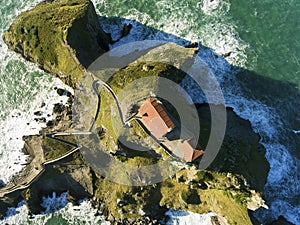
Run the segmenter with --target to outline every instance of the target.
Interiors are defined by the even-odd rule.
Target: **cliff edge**
[[[103,31],[101,27],[94,7],[91,1],[87,0],[62,0],[60,1],[46,1],[41,3],[29,11],[24,12],[19,15],[7,31],[3,34],[3,39],[10,49],[19,53],[26,59],[30,61],[38,64],[41,69],[56,75],[69,85],[74,87],[87,67],[98,57],[109,49],[110,36]]]
[[[0,199],[1,208],[15,206],[19,199],[24,199],[31,213],[39,213],[41,197],[55,192],[59,193],[68,192],[68,196],[74,204],[82,197],[93,197],[93,203],[110,221],[126,224],[134,224],[142,218],[147,218],[147,222],[139,224],[150,224],[150,217],[152,224],[158,224],[167,209],[184,210],[200,213],[215,212],[232,224],[253,224],[248,212],[264,205],[260,197],[269,169],[262,147],[259,143],[259,137],[254,134],[249,123],[236,119],[236,115],[230,112],[228,131],[219,156],[210,170],[204,171],[197,170],[196,164],[183,164],[171,158],[145,131],[136,120],[131,120],[129,126],[123,127],[120,116],[111,117],[106,115],[118,115],[116,100],[105,85],[93,86],[93,81],[89,75],[82,76],[88,66],[100,55],[109,50],[110,36],[102,30],[93,5],[89,0],[67,0],[53,1],[49,0],[22,14],[17,18],[3,37],[9,48],[19,53],[26,59],[36,63],[43,69],[58,76],[67,84],[74,87],[81,81],[86,85],[90,82],[90,86],[99,98],[99,111],[92,120],[95,124],[94,136],[98,135],[90,146],[96,149],[100,146],[116,161],[132,167],[141,167],[172,159],[178,167],[176,173],[159,183],[142,187],[121,183],[116,183],[94,170],[97,167],[86,161],[84,149],[52,164],[47,164],[43,173],[27,188]],[[195,62],[191,60],[181,60],[180,54],[184,55],[183,59],[193,59],[196,49],[188,49],[169,43],[153,49],[142,57],[122,68],[105,81],[117,95],[129,84],[140,78],[153,77],[152,82],[142,82],[138,88],[133,88],[129,95],[124,95],[120,107],[128,120],[141,99],[165,89],[164,85],[158,82],[157,77],[167,78],[177,84],[187,75],[181,71],[184,64]],[[67,147],[46,135],[55,132],[72,132],[72,118],[71,111],[55,116],[56,120],[48,123],[48,127],[41,132],[38,138],[41,142],[44,160],[54,160],[66,153]],[[197,107],[201,119],[209,120],[208,107]],[[122,142],[129,144],[149,147],[150,151],[135,151]],[[209,124],[203,123],[202,139],[210,135]],[[167,110],[176,118],[176,111],[166,104]],[[58,118],[66,118],[67,126],[62,126]],[[64,139],[76,144],[76,138],[71,136]],[[112,175],[117,174],[119,167],[112,166]],[[88,104],[84,91],[81,104]],[[53,111],[64,111],[62,106],[55,106]],[[84,123],[90,122],[83,110]],[[169,58],[176,58],[174,65],[169,63]],[[124,180],[131,178],[129,173],[123,176]],[[36,137],[28,137],[26,144]],[[83,108],[88,109],[79,105],[79,116]],[[150,169],[146,176],[155,174]],[[118,128],[116,133],[113,132],[114,125]],[[247,141],[248,137],[253,137],[253,141]],[[140,174],[136,179],[143,180]],[[93,107],[97,101],[91,101]],[[33,148],[32,155],[37,155]],[[154,62],[159,58],[162,62]],[[249,202],[254,204],[249,207]]]

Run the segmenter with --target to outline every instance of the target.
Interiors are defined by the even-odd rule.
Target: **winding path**
[[[96,77],[92,74],[90,74],[94,79],[92,86],[92,87],[94,91],[97,96],[98,99],[96,113],[94,118],[95,118],[89,130],[91,132],[94,126],[99,114],[101,101],[101,97],[99,93],[98,86],[101,85],[103,86],[110,92],[114,99],[116,103],[121,121],[123,126],[127,125],[126,124],[124,120],[124,118],[123,113],[121,108],[120,103],[117,96],[111,87],[105,82],[101,80],[97,79],[94,78]]]
[[[48,161],[43,162],[40,164],[40,168],[36,168],[21,184],[12,186],[7,186],[1,189],[0,190],[0,196],[1,198],[8,194],[12,193],[18,190],[22,190],[27,188],[41,176],[45,171],[45,166],[54,163],[63,159],[69,156],[78,151],[83,147],[78,145],[71,142],[69,142],[65,140],[54,137],[57,136],[68,136],[74,134],[86,134],[91,132],[74,132],[72,133],[57,133],[47,134],[46,137],[53,139],[72,146],[77,147],[64,155],[58,158]]]
[[[123,126],[127,125],[126,124],[124,120],[123,113],[121,109],[121,107],[117,96],[113,90],[108,84],[101,80],[95,80],[93,84],[93,89],[94,87],[94,83],[102,85],[110,92],[114,99],[116,103],[119,113],[121,120]],[[100,98],[98,89],[94,89],[95,93],[96,91],[99,99],[98,103],[100,102]],[[99,113],[95,114],[98,115],[98,114]],[[98,110],[100,107],[99,105],[99,107]]]
[[[115,93],[110,86],[106,83],[100,80],[94,80],[92,87],[98,98],[96,113],[94,119],[94,120],[89,129],[89,131],[85,132],[58,132],[54,133],[46,134],[46,137],[69,145],[75,147],[74,149],[60,157],[52,160],[42,162],[40,165],[40,168],[36,168],[30,175],[19,184],[12,186],[7,186],[0,189],[0,199],[6,195],[14,192],[18,190],[22,190],[27,188],[34,182],[43,174],[45,170],[45,166],[54,163],[63,159],[67,157],[80,150],[83,146],[68,141],[56,137],[62,136],[79,135],[84,135],[93,134],[91,132],[98,117],[100,109],[101,97],[99,93],[98,86],[99,84],[104,86],[112,95],[116,103],[123,126],[126,125],[120,105],[119,101]],[[93,74],[90,75],[94,77]]]

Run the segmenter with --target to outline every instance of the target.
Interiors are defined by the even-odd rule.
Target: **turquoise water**
[[[300,2],[296,0],[279,1],[279,0],[250,1],[242,0],[243,1],[237,0],[231,2],[230,14],[236,22],[237,26],[237,30],[241,38],[250,45],[254,49],[255,55],[251,55],[250,57],[257,57],[257,63],[255,66],[249,65],[253,70],[259,74],[278,80],[288,81],[295,84],[300,88],[300,23],[299,19],[300,11]]]
[[[270,163],[271,169],[266,186],[265,194],[266,202],[269,206],[270,210],[258,210],[256,214],[257,218],[266,223],[280,215],[284,216],[295,224],[300,224],[299,210],[300,177],[299,172],[300,117],[299,113],[300,103],[300,38],[300,0],[205,0],[199,1],[193,0],[181,1],[177,0],[151,1],[93,0],[100,15],[108,18],[100,18],[106,30],[113,33],[113,38],[118,39],[123,23],[130,23],[134,25],[130,35],[122,40],[119,44],[125,43],[130,41],[148,39],[160,39],[174,41],[180,44],[196,41],[209,48],[201,48],[199,54],[202,60],[208,64],[221,84],[227,105],[234,108],[238,115],[250,121],[254,131],[261,135],[261,143],[266,147],[266,157]],[[34,66],[22,60],[15,54],[8,51],[1,39],[0,44],[0,81],[1,85],[0,98],[0,105],[2,110],[0,114],[0,127],[3,134],[14,121],[10,120],[11,112],[21,113],[20,120],[25,124],[32,119],[32,113],[39,108],[46,92],[49,98],[56,98],[53,88],[62,84]],[[38,1],[23,1],[5,0],[0,3],[1,14],[0,23],[0,28],[1,35],[20,11],[34,6]],[[4,152],[9,152],[14,144],[21,145],[16,141],[8,144],[9,137],[14,137],[16,131],[13,131],[0,140],[0,160],[5,161]],[[56,220],[63,220],[59,214],[53,214],[46,224],[54,224]],[[237,68],[248,69],[247,73],[237,75]],[[26,128],[26,133],[31,133],[33,128],[42,126],[34,124],[31,128]],[[215,55],[220,55],[230,53],[226,60]],[[192,93],[194,101],[200,100],[196,93]],[[62,212],[71,218],[72,211]],[[32,220],[37,224],[46,220]],[[123,19],[111,18],[115,16]],[[18,148],[13,148],[16,153]]]

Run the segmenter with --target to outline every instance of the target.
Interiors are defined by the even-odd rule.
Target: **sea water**
[[[190,42],[198,42],[202,44],[198,55],[211,69],[221,85],[227,106],[232,107],[239,116],[250,121],[254,131],[260,135],[260,141],[266,149],[266,156],[270,164],[270,170],[264,194],[269,209],[255,212],[258,219],[265,223],[282,215],[295,224],[300,224],[300,183],[299,172],[300,117],[299,113],[300,105],[300,77],[300,23],[298,17],[300,13],[300,2],[296,0],[194,0],[181,1],[177,0],[151,1],[93,0],[105,30],[110,31],[114,40],[120,37],[123,24],[133,23],[133,28],[129,35],[117,43],[113,47],[132,41],[147,39],[155,39],[171,41],[184,45]],[[44,115],[49,114],[52,104],[66,99],[59,99],[53,87],[67,88],[62,82],[41,71],[34,65],[23,60],[16,54],[8,50],[4,43],[0,39],[0,81],[1,85],[0,100],[1,111],[0,116],[0,173],[2,182],[6,183],[12,174],[22,170],[22,163],[26,162],[26,156],[21,153],[22,143],[21,136],[36,133],[45,125],[34,120],[33,112],[42,111]],[[19,12],[31,8],[40,1],[27,1],[3,0],[0,4],[1,11],[0,26],[1,36]],[[57,206],[58,210],[41,216],[44,222],[64,218],[73,218],[75,211],[68,210],[70,206],[67,202]],[[18,209],[10,209],[9,214],[16,214],[7,218],[13,224],[22,213],[27,211],[22,202]],[[202,97],[190,87],[190,94],[196,102],[205,102]],[[238,74],[243,68],[252,71],[241,78]],[[59,201],[65,196],[51,196],[52,202]],[[179,220],[180,213],[175,213],[174,224]],[[40,224],[41,219],[32,219],[31,223]],[[88,201],[83,201],[82,208],[89,207]],[[61,224],[68,224],[67,220],[62,220]],[[188,81],[184,81],[182,85],[189,85]],[[228,55],[225,60],[221,55]],[[94,220],[100,222],[96,216]],[[41,107],[43,102],[47,105]]]

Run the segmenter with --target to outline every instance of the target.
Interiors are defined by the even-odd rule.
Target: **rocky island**
[[[181,82],[187,74],[181,70],[185,65],[193,63],[192,59],[198,49],[181,47],[169,42],[147,51],[142,57],[137,57],[121,69],[109,71],[112,75],[106,80],[107,74],[93,71],[105,84],[97,83],[87,70],[95,60],[109,50],[109,44],[113,42],[109,34],[103,31],[93,5],[89,0],[59,0],[44,2],[17,17],[3,38],[10,49],[19,53],[26,59],[35,63],[44,70],[60,78],[64,82],[77,90],[83,84],[90,87],[90,92],[95,92],[93,101],[86,99],[86,95],[75,96],[63,90],[56,91],[69,97],[68,105],[56,104],[53,110],[53,120],[47,123],[47,127],[35,136],[24,137],[25,142],[24,151],[31,156],[31,160],[22,172],[15,177],[10,184],[0,190],[0,216],[4,216],[8,207],[15,207],[20,200],[25,200],[31,214],[38,214],[43,210],[40,204],[43,196],[50,195],[54,192],[59,193],[68,192],[68,200],[75,204],[85,197],[92,199],[93,205],[101,211],[110,222],[125,224],[160,224],[168,221],[164,213],[169,209],[186,210],[198,213],[216,212],[217,216],[212,218],[213,224],[260,224],[251,212],[264,205],[262,195],[269,168],[269,164],[264,156],[264,149],[259,143],[259,136],[253,132],[249,122],[237,117],[231,109],[227,109],[227,128],[222,146],[218,155],[210,167],[205,170],[199,170],[196,163],[187,163],[170,156],[156,140],[148,134],[134,117],[143,99],[154,95],[165,88],[158,78],[166,78],[177,84]],[[101,148],[110,159],[132,167],[142,167],[154,164],[169,162],[173,174],[160,182],[153,184],[136,185],[134,179],[146,179],[143,175],[133,179],[114,163],[107,161],[108,172],[103,174],[98,171],[92,161],[88,160],[85,147],[97,150]],[[210,134],[210,107],[206,105],[195,105],[200,119],[201,127],[199,142],[204,148]],[[122,90],[136,80],[148,77],[158,77],[140,86],[135,86],[130,95],[123,95],[121,103],[117,106],[114,94],[122,97]],[[180,121],[177,113],[171,105],[161,99],[167,111],[174,120]],[[87,117],[75,107],[90,106],[92,101],[92,110]],[[87,133],[80,135],[80,143],[74,131],[80,124],[84,126]],[[93,143],[82,146],[81,141],[86,139],[90,140],[94,134]],[[111,177],[117,173],[123,179],[116,183]],[[143,146],[148,151],[135,151],[134,146]],[[168,63],[175,55],[177,60],[172,64]],[[183,97],[178,92],[175,97],[184,101]],[[150,170],[145,176],[151,176],[156,173]],[[164,62],[155,62],[158,57]],[[60,132],[67,135],[57,136]],[[111,115],[117,115],[114,120]],[[77,112],[74,116],[74,107]]]

